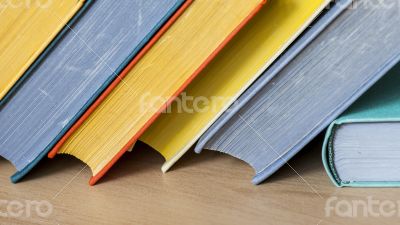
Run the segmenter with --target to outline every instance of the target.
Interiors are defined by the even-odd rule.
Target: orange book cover
[[[139,138],[152,123],[159,117],[162,112],[166,110],[173,101],[178,97],[194,78],[198,75],[239,32],[259,11],[266,4],[267,0],[261,0],[255,9],[241,22],[207,58],[193,73],[184,83],[163,105],[141,128],[119,152],[112,159],[102,170],[91,178],[89,182],[90,185],[95,185],[118,160],[125,152],[132,148],[132,147]],[[102,94],[83,115],[60,140],[48,154],[48,158],[54,158],[55,156],[65,143],[82,125],[96,109],[110,94],[121,82],[126,75],[130,72],[141,59],[162,36],[173,24],[193,2],[192,0],[188,0],[164,26],[142,51],[138,55],[124,70],[118,77]]]

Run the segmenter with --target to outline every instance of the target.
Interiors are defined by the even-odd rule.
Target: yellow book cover
[[[21,77],[30,66],[45,49],[61,30],[65,27],[68,22],[82,6],[85,0],[69,0],[47,1],[0,1],[0,69],[1,73],[0,86],[0,101],[3,99],[13,86]]]
[[[249,24],[224,50],[188,87],[185,91],[153,125],[142,135],[141,140],[160,152],[165,157],[166,163],[161,167],[164,173],[187,152],[198,139],[212,124],[250,85],[312,22],[330,2],[326,0],[279,0],[277,1],[269,1],[261,11]]]
[[[115,88],[102,101],[79,127],[67,138],[57,145],[55,149],[59,153],[74,155],[90,167],[94,175],[90,181],[91,185],[95,184],[132,145],[161,112],[200,72],[220,51],[226,44],[260,9],[265,2],[264,0],[195,0],[175,23],[127,74]]]

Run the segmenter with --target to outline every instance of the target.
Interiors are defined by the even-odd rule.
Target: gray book
[[[297,153],[378,80],[400,60],[400,30],[397,26],[400,22],[400,16],[397,0],[384,0],[379,2],[371,0],[357,0],[349,7],[334,21],[310,44],[290,60],[285,60],[285,56],[267,71],[252,86],[201,138],[195,150],[199,152],[203,149],[216,150],[229,154],[245,161],[255,169],[256,175],[253,179],[254,185],[262,182],[275,172]],[[296,50],[289,50],[289,54]]]
[[[33,65],[28,74],[24,74],[25,80],[18,89],[0,109],[0,155],[10,161],[19,171],[11,178],[13,182],[17,182],[37,164],[68,130],[102,92],[118,75],[185,1],[181,0],[97,0],[91,2],[84,13],[79,14],[79,18],[75,18],[73,23],[68,25],[67,29],[47,54],[45,58]]]

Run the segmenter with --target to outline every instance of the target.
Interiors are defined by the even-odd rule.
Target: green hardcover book
[[[327,132],[322,152],[323,161],[326,171],[335,185],[339,187],[400,187],[400,65],[397,65],[340,117],[331,124]]]

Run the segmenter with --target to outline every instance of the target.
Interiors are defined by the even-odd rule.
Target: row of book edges
[[[192,146],[198,154],[204,149],[223,152],[247,162],[257,173],[251,182],[258,184],[266,180],[328,126],[322,155],[325,168],[336,186],[397,186],[400,181],[398,126],[400,101],[396,92],[400,82],[397,65],[400,59],[400,29],[396,28],[400,18],[396,7],[371,6],[368,0],[313,0],[309,1],[295,0],[266,1],[256,0],[229,0],[221,1],[199,0],[119,0],[69,0],[62,3],[40,4],[15,7],[6,5],[0,19],[0,68],[2,75],[0,82],[0,154],[14,165],[17,171],[10,179],[17,183],[44,158],[64,154],[72,155],[88,165],[94,175],[89,182],[93,186],[138,141],[146,143],[163,155],[166,161],[161,169],[166,173]]]

